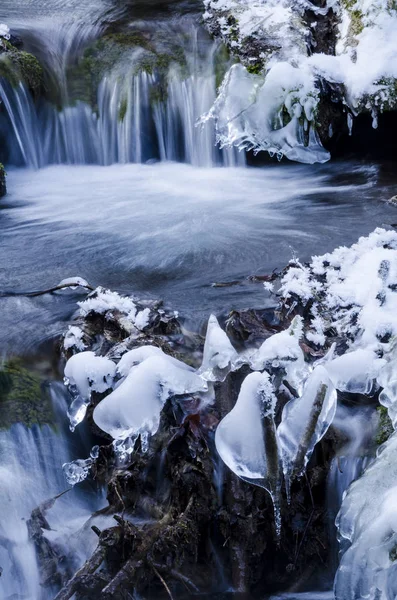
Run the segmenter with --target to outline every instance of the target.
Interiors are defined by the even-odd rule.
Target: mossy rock
[[[16,86],[21,82],[25,83],[32,92],[38,94],[43,87],[44,75],[43,69],[37,58],[32,54],[15,47],[8,41],[0,39],[0,76],[8,80],[11,85]]]
[[[4,166],[0,163],[0,198],[6,195],[7,191],[6,184],[6,174]]]
[[[40,377],[36,374],[24,367],[19,359],[10,359],[0,367],[0,429],[7,429],[17,423],[24,423],[28,428],[34,425],[53,424],[54,418],[51,401],[42,384]]]
[[[381,445],[387,441],[391,436],[394,432],[394,429],[386,407],[382,406],[378,406],[377,410],[379,417],[379,421],[375,440],[377,445]]]
[[[185,59],[181,49],[168,50],[161,47],[161,52],[148,37],[139,32],[128,32],[126,33],[110,33],[100,38],[87,48],[78,62],[68,68],[67,75],[70,93],[72,101],[83,101],[89,104],[95,109],[97,101],[97,90],[100,83],[107,74],[119,74],[120,78],[144,72],[151,74],[157,72],[164,80],[172,62],[183,65]],[[127,109],[126,101],[120,107],[120,120],[124,119]]]

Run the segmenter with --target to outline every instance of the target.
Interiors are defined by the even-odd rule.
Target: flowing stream
[[[56,81],[63,104],[61,108],[48,101],[36,103],[24,86],[12,87],[0,78],[1,130],[7,137],[9,195],[0,202],[0,352],[5,362],[10,356],[20,356],[25,366],[48,360],[54,340],[65,331],[75,312],[78,291],[30,298],[11,294],[49,288],[66,277],[80,275],[91,283],[142,297],[159,298],[182,315],[188,328],[199,330],[211,311],[223,315],[231,309],[273,307],[276,299],[259,284],[251,282],[248,276],[268,274],[285,266],[294,255],[304,260],[343,244],[349,245],[378,226],[397,223],[395,208],[384,202],[395,194],[396,178],[391,164],[347,161],[312,167],[274,162],[261,167],[247,167],[245,156],[234,150],[220,150],[215,144],[215,133],[210,123],[203,128],[196,123],[216,99],[218,43],[208,40],[196,23],[196,3],[186,3],[187,21],[175,19],[173,11],[155,18],[150,12],[151,24],[183,39],[186,72],[171,64],[167,77],[167,94],[159,101],[156,95],[162,82],[156,72],[130,73],[121,79],[118,72],[104,77],[97,90],[97,104],[94,108],[84,101],[70,102],[66,69],[123,11],[109,0],[69,1],[47,0],[1,0],[0,21],[8,23],[45,64],[49,77]],[[89,436],[77,438],[65,428],[66,392],[48,367],[46,373],[55,417],[54,426],[28,427],[19,422],[0,434],[0,597],[6,599],[50,600],[41,589],[37,557],[28,536],[27,522],[34,507],[67,489],[61,469],[62,463],[89,453]],[[65,548],[65,570],[79,567],[95,546],[95,537],[90,530],[90,515],[104,504],[103,493],[86,486],[63,495],[50,512],[48,536]],[[329,478],[330,514],[334,517],[345,489],[362,470],[360,414],[341,415],[340,426],[348,429],[351,442],[339,464],[334,461]],[[328,600],[329,593],[309,595],[283,595],[277,598]],[[154,8],[136,3],[137,19]],[[229,287],[213,287],[213,283],[230,283]],[[127,106],[121,119],[120,105]]]

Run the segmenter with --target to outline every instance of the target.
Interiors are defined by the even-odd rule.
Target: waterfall
[[[183,162],[200,167],[223,166],[244,166],[245,154],[235,149],[219,149],[216,145],[216,135],[213,123],[198,125],[199,118],[209,110],[215,100],[217,92],[215,58],[219,45],[215,42],[209,44],[209,49],[201,56],[197,46],[197,29],[191,28],[192,39],[191,48],[185,50],[186,65],[182,68],[176,63],[171,63],[167,73],[131,69],[130,73],[120,73],[117,69],[104,77],[98,87],[94,107],[82,101],[69,102],[67,90],[63,95],[63,110],[47,101],[36,102],[22,83],[15,87],[0,78],[0,94],[7,116],[6,139],[11,163],[20,164],[36,169],[55,164],[86,164],[109,165],[117,163],[143,163],[154,160]],[[52,76],[57,77],[60,89],[67,88],[63,69],[53,67]]]
[[[29,539],[28,524],[32,511],[42,503],[61,493],[68,488],[62,472],[62,464],[71,459],[71,449],[69,437],[62,429],[65,421],[66,399],[62,384],[52,384],[51,389],[54,411],[62,420],[58,426],[38,425],[28,428],[21,423],[14,424],[9,430],[0,432],[0,566],[2,570],[0,581],[0,595],[1,599],[14,598],[24,598],[28,600],[39,600],[50,597],[41,585],[38,559],[33,542]],[[54,506],[46,516],[51,529],[45,533],[50,538],[56,538],[58,547],[65,547],[65,556],[69,553],[63,569],[72,561],[73,566],[82,564],[92,550],[90,537],[75,535],[103,499],[94,497],[81,490],[74,490],[67,493],[56,501]],[[72,544],[69,537],[73,533]]]
[[[360,477],[371,461],[368,451],[368,447],[375,434],[376,420],[372,418],[374,412],[368,407],[348,407],[339,404],[333,425],[340,435],[346,439],[346,443],[341,449],[338,456],[332,460],[327,481],[327,506],[329,522],[331,546],[331,560],[330,567],[334,575],[338,564],[338,557],[339,549],[337,541],[337,532],[335,524],[335,520],[341,506],[344,495],[351,483]]]

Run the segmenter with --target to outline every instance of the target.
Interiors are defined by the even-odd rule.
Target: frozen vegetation
[[[378,229],[350,247],[341,247],[326,255],[313,257],[308,265],[293,259],[279,281],[280,308],[290,314],[300,311],[304,316],[291,317],[289,328],[271,336],[259,347],[238,352],[213,314],[209,319],[201,366],[191,367],[149,343],[128,349],[126,341],[112,350],[112,358],[81,350],[83,337],[80,327],[74,326],[65,335],[65,349],[74,351],[65,368],[65,380],[72,392],[72,424],[81,421],[95,392],[94,423],[114,440],[113,447],[120,460],[125,462],[136,449],[138,439],[142,451],[147,452],[159,428],[163,408],[169,399],[189,415],[191,395],[201,399],[195,410],[206,411],[213,398],[211,386],[243,367],[252,371],[244,378],[235,407],[219,422],[215,435],[216,449],[224,463],[241,479],[266,489],[273,500],[277,532],[281,526],[281,497],[284,479],[288,499],[293,481],[303,476],[315,447],[332,425],[336,413],[338,392],[371,397],[381,389],[380,399],[395,424],[397,409],[397,380],[394,373],[397,326],[397,233]],[[351,488],[344,501],[339,519],[339,528],[345,553],[336,581],[337,600],[350,600],[354,589],[368,585],[372,598],[389,598],[375,595],[390,586],[397,535],[393,528],[393,479],[385,476],[385,469],[397,469],[397,462],[393,459],[395,440],[393,436],[367,471]],[[143,308],[136,300],[99,288],[80,304],[80,320],[98,314],[127,324],[130,344],[143,335],[135,323]],[[89,458],[65,465],[68,481],[75,484],[87,476],[98,455],[95,448]],[[287,397],[280,420],[276,423],[275,410],[281,396]],[[152,322],[157,309],[148,306],[143,324]],[[322,358],[314,358],[302,349],[309,343]],[[382,546],[382,555],[376,550]]]
[[[205,119],[215,119],[220,145],[252,149],[256,152],[263,150],[303,162],[324,162],[330,157],[319,141],[318,130],[328,126],[327,137],[332,137],[332,122],[323,106],[338,101],[351,129],[354,116],[363,111],[372,113],[374,128],[380,112],[396,108],[397,6],[388,0],[360,1],[328,0],[321,9],[309,0],[204,0],[205,11],[204,18],[210,31],[221,38],[240,61],[229,70],[220,88],[218,98]]]

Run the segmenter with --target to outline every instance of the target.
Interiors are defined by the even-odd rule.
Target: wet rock
[[[3,165],[0,162],[0,198],[5,196],[7,192],[6,181],[6,173]]]

